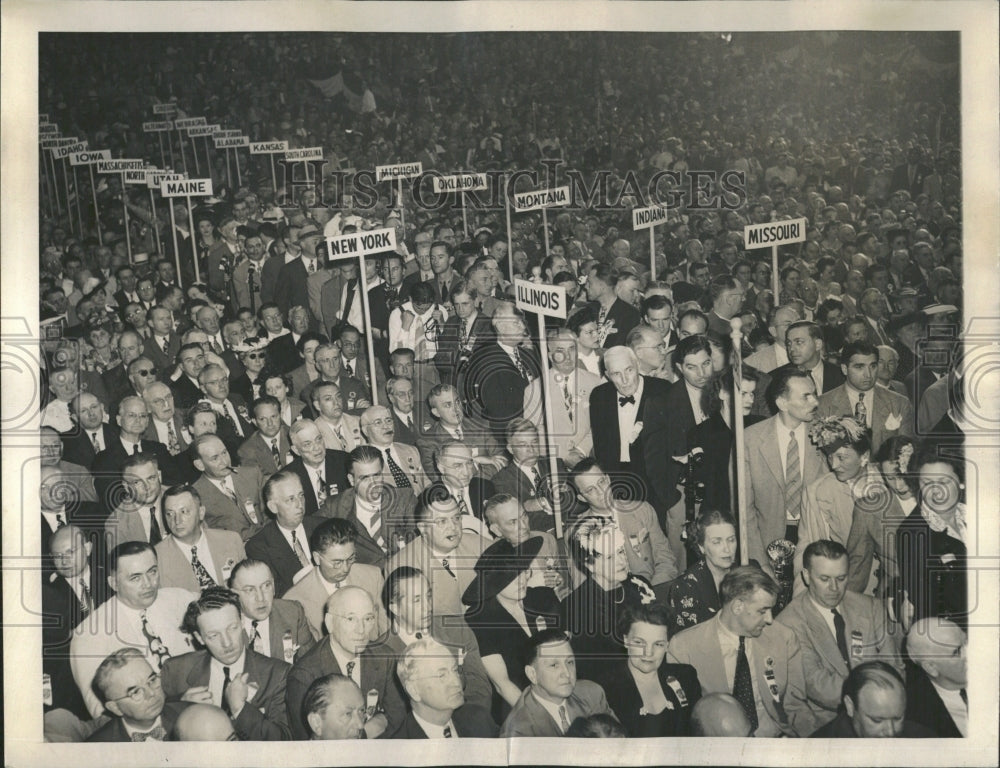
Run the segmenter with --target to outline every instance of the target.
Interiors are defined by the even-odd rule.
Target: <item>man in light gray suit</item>
[[[222,440],[212,434],[205,434],[196,438],[190,450],[195,454],[194,465],[202,474],[193,485],[205,503],[207,525],[211,528],[233,531],[245,542],[260,530],[267,521],[261,496],[263,481],[260,470],[256,466],[248,465],[235,470],[232,466],[231,457]]]

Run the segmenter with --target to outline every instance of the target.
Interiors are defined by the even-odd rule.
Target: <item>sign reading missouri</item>
[[[632,210],[632,214],[633,230],[638,230],[651,228],[666,221],[668,217],[668,210],[660,206],[650,206],[643,208],[636,208]]]
[[[128,170],[145,170],[145,161],[140,159],[114,159],[112,160],[101,160],[97,162],[97,173],[122,173]]]
[[[447,176],[433,176],[433,192],[438,193],[476,191],[488,189],[487,174],[479,173],[463,173]]]
[[[349,256],[363,256],[369,254],[395,250],[396,246],[395,228],[385,228],[363,232],[357,232],[339,236],[327,238],[328,253],[330,259],[342,258]]]
[[[288,152],[288,141],[265,141],[263,142],[249,142],[250,154],[268,154]]]
[[[394,180],[419,176],[423,173],[422,162],[415,162],[413,163],[404,163],[389,165],[376,166],[376,183],[388,180]]]
[[[213,194],[212,178],[205,178],[203,179],[173,180],[165,180],[161,182],[161,193],[163,197],[209,196]]]
[[[537,284],[527,280],[515,278],[515,304],[518,309],[527,312],[533,312],[560,319],[566,319],[566,290],[560,286]]]
[[[570,186],[564,186],[550,189],[515,194],[513,199],[515,209],[519,211],[528,211],[557,206],[566,206],[570,200]]]
[[[744,234],[745,248],[750,249],[780,245],[805,241],[807,218],[800,218],[745,226]]]

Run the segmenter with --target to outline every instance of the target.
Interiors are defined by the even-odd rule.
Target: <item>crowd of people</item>
[[[963,393],[961,196],[956,71],[920,58],[948,44],[907,34],[868,40],[899,59],[898,81],[881,78],[851,56],[860,40],[807,34],[791,49],[779,36],[525,35],[524,56],[508,56],[508,37],[260,34],[117,38],[113,49],[82,36],[41,36],[41,106],[62,131],[121,156],[162,163],[162,137],[138,130],[154,102],[293,147],[323,146],[327,171],[275,186],[267,155],[211,153],[192,139],[170,149],[174,170],[213,180],[213,193],[190,208],[107,174],[67,191],[43,182],[39,264],[44,358],[40,445],[45,733],[48,741],[395,739],[518,736],[955,737],[968,735],[965,433],[974,428]],[[515,214],[509,232],[500,206],[422,206],[416,182],[366,198],[336,174],[418,160],[426,171],[571,169],[590,181],[607,171],[608,195],[549,213]],[[653,236],[631,231],[630,206],[656,171],[741,171],[744,195],[731,210],[675,206]],[[567,317],[538,319],[514,303],[515,279],[564,288]],[[746,248],[744,226],[804,217],[807,240],[771,251]],[[394,228],[397,248],[356,258],[331,257],[327,237]],[[323,99],[324,61],[341,61],[343,79],[372,97]],[[797,94],[796,110],[781,105],[776,94]],[[596,55],[600,75],[580,78]]]

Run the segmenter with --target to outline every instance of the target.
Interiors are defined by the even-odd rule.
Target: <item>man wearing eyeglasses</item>
[[[378,621],[371,629],[370,639],[374,641],[388,629],[387,618],[379,600],[384,582],[381,572],[377,567],[356,562],[355,542],[358,532],[349,520],[335,518],[325,520],[313,531],[309,541],[314,567],[311,572],[292,587],[283,597],[287,600],[297,601],[303,607],[310,630],[317,641],[322,636],[323,612],[327,600],[334,592],[349,586],[356,586],[365,590],[375,603]]]
[[[168,700],[214,705],[221,708],[231,719],[235,731],[242,740],[263,741],[283,741],[289,738],[288,718],[285,707],[286,680],[291,665],[255,652],[249,645],[243,628],[239,598],[235,593],[225,587],[209,587],[188,606],[181,626],[205,648],[168,659],[162,667],[162,689]]]
[[[170,455],[165,446],[157,442],[143,438],[149,423],[149,412],[142,398],[137,396],[125,398],[120,405],[118,415],[116,420],[119,428],[119,436],[95,456],[93,467],[96,491],[101,502],[109,508],[118,500],[123,498],[121,487],[122,474],[127,458],[135,454],[145,454],[153,457],[159,462],[161,467],[166,470],[170,464]]]
[[[626,342],[636,355],[639,365],[639,374],[646,376],[661,379],[671,382],[676,380],[676,376],[671,372],[668,363],[668,352],[667,343],[657,330],[645,325],[639,325],[632,329],[627,337]]]
[[[70,416],[75,425],[74,429],[62,437],[65,448],[63,456],[70,462],[91,469],[97,454],[116,439],[116,434],[112,427],[105,423],[105,406],[96,396],[88,392],[80,392],[69,404]]]
[[[286,700],[293,738],[303,740],[310,738],[302,718],[303,699],[311,683],[316,679],[336,672],[353,680],[365,695],[366,715],[364,727],[367,738],[377,738],[383,735],[390,736],[401,726],[406,714],[406,709],[395,680],[391,657],[375,652],[369,647],[371,629],[377,622],[375,606],[369,594],[359,587],[350,586],[335,591],[327,600],[324,621],[329,636],[297,659],[288,677]]]
[[[461,670],[451,649],[430,638],[425,638],[408,645],[396,665],[397,674],[412,707],[402,726],[392,737],[398,739],[455,738],[463,737],[494,738],[499,732],[488,711],[482,707],[465,703]]]
[[[219,365],[211,364],[205,366],[198,375],[198,382],[204,394],[203,400],[210,403],[215,411],[230,422],[241,439],[249,437],[252,432],[252,427],[248,420],[248,415],[245,401],[238,395],[230,393],[229,378],[227,372]]]
[[[144,389],[142,396],[150,415],[149,421],[143,437],[148,440],[157,442],[164,446],[172,457],[186,450],[189,444],[185,437],[185,432],[182,419],[175,407],[173,394],[168,386],[163,382],[155,381]]]
[[[86,740],[90,742],[114,742],[165,741],[169,739],[179,714],[190,705],[186,702],[166,702],[158,672],[154,671],[138,649],[126,647],[114,651],[101,662],[95,675],[94,685],[100,694],[100,703],[115,717]]]

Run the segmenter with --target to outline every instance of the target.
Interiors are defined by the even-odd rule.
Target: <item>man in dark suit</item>
[[[182,626],[205,648],[165,660],[162,670],[162,689],[168,700],[215,705],[222,708],[231,719],[235,731],[242,741],[287,741],[290,735],[285,705],[286,682],[290,664],[257,653],[250,647],[242,625],[240,602],[237,595],[226,587],[208,587],[189,605]]]
[[[589,306],[597,319],[599,332],[600,346],[606,349],[625,344],[628,334],[641,320],[638,311],[631,305],[618,298],[615,291],[618,275],[606,264],[597,264],[590,267],[586,284],[587,296],[590,302]]]
[[[305,306],[295,305],[290,308],[287,315],[290,332],[279,336],[268,343],[266,350],[268,367],[283,374],[287,374],[302,364],[302,358],[296,346],[301,336],[309,330],[309,313]]]
[[[133,647],[123,647],[113,652],[102,661],[94,677],[94,687],[105,709],[114,717],[88,738],[87,742],[115,742],[170,741],[177,717],[188,706],[190,702],[167,702],[162,688],[160,674],[154,671],[140,649]]]
[[[284,595],[293,584],[297,575],[308,571],[312,567],[308,541],[316,526],[322,521],[318,518],[305,516],[302,481],[293,471],[281,471],[270,477],[264,486],[262,496],[267,508],[275,517],[245,543],[248,557],[268,563],[273,571],[276,595]]]
[[[342,451],[327,449],[320,432],[315,423],[308,419],[300,419],[293,424],[289,431],[293,451],[296,457],[286,466],[284,471],[293,473],[299,477],[305,493],[305,515],[315,515],[328,498],[343,492],[348,487],[347,476],[348,454]]]
[[[845,378],[839,366],[824,360],[825,341],[821,327],[812,321],[796,321],[788,327],[785,337],[785,345],[789,360],[788,364],[777,369],[792,367],[810,374],[815,382],[818,395],[832,390],[844,383]]]
[[[434,289],[434,304],[449,305],[456,285],[462,278],[453,268],[455,257],[453,248],[449,243],[442,240],[436,240],[430,246],[430,265],[434,275],[432,279],[426,282]]]
[[[458,505],[461,514],[470,515],[480,520],[484,520],[484,509],[486,501],[496,493],[496,488],[490,480],[476,474],[476,470],[471,449],[461,441],[450,441],[442,445],[436,452],[435,462],[443,486]]]
[[[475,704],[466,704],[461,669],[451,649],[430,638],[423,638],[407,646],[397,665],[399,679],[410,703],[410,712],[393,738],[445,738],[466,737],[493,738],[498,735],[498,728],[491,718],[488,710]]]
[[[369,290],[368,295],[372,342],[374,346],[376,356],[384,368],[388,368],[390,362],[388,347],[388,322],[390,313],[402,304],[401,292],[404,271],[403,258],[399,253],[384,253],[382,263],[382,273],[383,281]]]
[[[297,242],[301,250],[300,257],[284,264],[280,268],[274,294],[274,301],[286,318],[290,309],[295,306],[302,306],[308,313],[309,325],[312,330],[320,330],[320,320],[312,315],[310,307],[307,278],[319,268],[316,252],[316,247],[322,238],[322,231],[314,224],[308,224],[299,231]]]
[[[171,474],[173,468],[168,451],[162,444],[141,438],[148,424],[149,416],[147,407],[141,397],[128,397],[121,403],[117,419],[119,434],[106,448],[95,456],[93,467],[95,486],[100,500],[110,509],[116,499],[121,499],[120,486],[122,468],[128,456],[137,453],[151,454],[155,456],[164,473],[164,480],[169,484],[175,483],[178,479]]]
[[[891,176],[890,193],[899,190],[906,190],[910,195],[910,200],[915,200],[923,192],[925,179],[932,174],[933,170],[922,162],[922,150],[918,147],[911,147],[907,152],[907,162],[895,167]]]
[[[205,366],[198,375],[199,384],[205,394],[205,398],[212,406],[218,415],[220,421],[228,421],[238,435],[241,440],[249,437],[252,431],[246,404],[240,396],[230,392],[229,379],[225,371],[220,365],[210,364]]]
[[[105,407],[95,395],[82,391],[78,396],[69,402],[70,415],[76,423],[76,429],[62,435],[64,450],[63,456],[66,461],[92,469],[97,454],[111,444],[117,437],[117,433],[110,425],[105,423]]]
[[[265,395],[253,402],[251,415],[253,423],[257,428],[240,446],[238,450],[241,466],[249,465],[257,467],[265,479],[285,466],[291,452],[291,446],[288,429],[282,421],[280,413],[281,407],[279,401],[275,398]]]
[[[437,336],[437,352],[435,356],[435,363],[442,381],[459,387],[458,375],[468,362],[473,352],[492,337],[492,328],[489,317],[476,309],[480,298],[474,287],[464,281],[457,283],[452,295],[452,301],[455,313],[447,319]]]
[[[604,361],[610,381],[593,389],[590,396],[590,419],[592,425],[606,425],[604,429],[593,429],[595,459],[614,480],[624,481],[631,485],[636,499],[648,501],[654,508],[661,525],[667,533],[679,564],[683,547],[679,540],[683,512],[668,522],[668,511],[679,503],[680,495],[675,486],[680,470],[672,467],[668,448],[670,440],[686,439],[687,429],[694,425],[693,416],[684,414],[685,401],[679,399],[672,410],[668,405],[667,394],[672,391],[666,381],[639,374],[638,362],[634,352],[628,347],[615,347],[605,352]],[[710,357],[707,341],[695,343],[700,353],[699,360]]]
[[[321,376],[311,382],[300,391],[298,396],[306,405],[305,414],[314,419],[318,413],[312,405],[314,388],[322,383],[332,383],[338,387],[343,410],[349,412],[370,406],[370,393],[361,381],[344,373],[341,366],[342,359],[339,344],[327,343],[317,347],[314,353],[315,365]]]
[[[177,354],[177,362],[181,370],[180,377],[167,381],[173,392],[176,405],[183,410],[191,407],[205,396],[198,378],[206,364],[205,354],[200,344],[192,342],[182,346]]]
[[[101,377],[111,402],[116,402],[127,395],[136,393],[129,380],[128,373],[129,364],[141,356],[143,351],[143,338],[133,330],[124,330],[118,338],[117,347],[121,363],[105,370]]]
[[[374,691],[376,701],[367,700],[366,704],[374,707],[375,714],[367,719],[363,726],[368,738],[377,738],[383,735],[390,736],[400,728],[406,714],[406,708],[395,683],[395,671],[390,658],[369,648],[370,627],[376,620],[373,600],[360,587],[346,587],[334,592],[327,601],[324,623],[329,636],[297,659],[288,677],[286,700],[293,738],[306,739],[308,735],[303,709],[303,701],[310,684],[319,677],[337,672],[351,679],[370,697]]]
[[[175,358],[180,350],[181,344],[179,336],[174,332],[172,314],[168,308],[160,306],[155,306],[147,312],[148,322],[153,332],[143,343],[143,356],[151,359],[159,374],[163,378],[167,378],[175,363]]]
[[[307,623],[302,606],[295,602],[275,597],[275,583],[271,568],[266,562],[248,559],[236,564],[229,578],[228,586],[239,596],[243,627],[249,642],[249,647],[260,654],[292,664],[300,650],[305,653],[315,642]]]
[[[129,264],[125,264],[118,267],[115,271],[115,278],[118,288],[114,293],[112,297],[116,305],[120,308],[124,308],[127,304],[140,302],[140,298],[136,290],[138,280],[133,266]]]
[[[421,429],[417,442],[423,467],[429,478],[436,475],[434,457],[437,450],[446,443],[457,440],[463,442],[472,448],[474,461],[482,474],[489,479],[507,463],[501,444],[493,435],[492,430],[477,418],[465,416],[462,406],[462,400],[457,390],[451,385],[440,384],[432,388],[428,396],[430,415],[436,419],[430,426]]]
[[[386,386],[386,394],[389,406],[393,416],[394,428],[394,441],[403,443],[416,447],[420,427],[416,420],[413,398],[413,383],[411,379],[400,376],[393,376],[388,379]]]
[[[949,619],[937,617],[918,619],[911,627],[906,638],[906,652],[912,662],[907,669],[907,719],[936,731],[943,738],[968,736],[968,704],[966,690],[968,681],[967,658],[967,638],[962,629]]]

